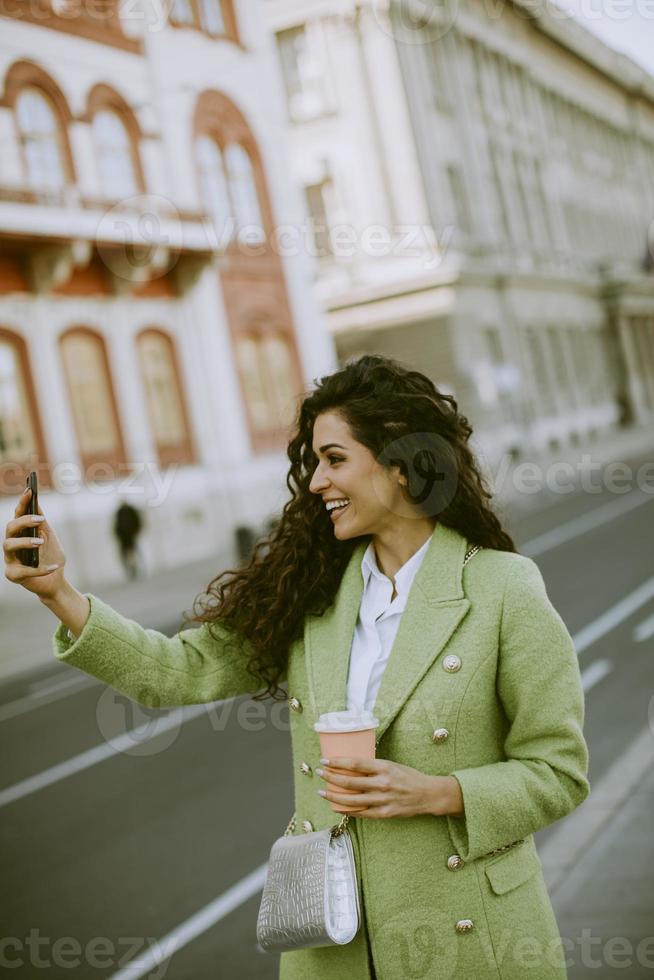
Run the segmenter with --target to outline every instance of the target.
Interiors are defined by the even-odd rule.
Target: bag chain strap
[[[349,813],[344,813],[338,823],[332,826],[332,838],[340,836],[346,830],[349,817]],[[286,836],[294,832],[296,828],[296,812],[294,812],[283,835]],[[475,545],[466,552],[463,563],[463,566],[480,550],[481,546]],[[379,743],[379,739],[377,739],[375,748]]]

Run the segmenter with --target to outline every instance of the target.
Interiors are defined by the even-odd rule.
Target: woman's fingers
[[[377,783],[374,776],[353,776],[340,773],[326,766],[324,769],[316,770],[318,775],[329,783],[347,788],[364,790],[370,788],[377,788]]]
[[[10,581],[17,583],[27,579],[45,576],[53,573],[59,567],[58,565],[50,566],[44,566],[37,568],[33,568],[29,566],[24,566],[20,563],[11,562],[5,567],[5,577]]]
[[[32,546],[37,547],[41,544],[44,543],[42,538],[24,537],[12,537],[5,539],[5,551],[15,551],[19,549]]]
[[[28,488],[27,493],[22,493],[19,498],[15,508],[15,517],[19,517],[26,513],[27,504],[31,496],[31,489]]]
[[[35,523],[34,524],[32,516],[22,516],[9,521],[6,526],[6,535],[7,539],[12,538],[20,534],[24,534],[25,530],[31,527],[40,528],[47,522],[43,521]]]

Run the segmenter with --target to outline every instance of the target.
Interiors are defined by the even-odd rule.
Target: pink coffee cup
[[[313,727],[320,735],[321,756],[328,759],[332,758],[375,759],[375,731],[379,722],[370,711],[350,709],[345,711],[329,712],[321,715]],[[341,813],[360,812],[366,807],[354,807],[328,800],[331,809]],[[356,795],[358,791],[326,782],[325,788],[329,791],[345,795],[352,794]],[[360,776],[362,774],[352,770],[338,769],[338,773]]]

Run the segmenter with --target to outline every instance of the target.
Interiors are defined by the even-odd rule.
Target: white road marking
[[[604,613],[574,635],[573,641],[578,654],[580,654],[599,639],[611,631],[654,597],[654,577],[652,577],[611,607]]]
[[[42,686],[28,694],[20,698],[0,706],[0,722],[13,718],[51,703],[90,687],[99,686],[103,683],[96,679],[80,674],[80,676],[72,676],[51,684]]]
[[[0,807],[10,804],[72,775],[76,774],[126,750],[133,748],[136,740],[142,744],[175,727],[195,718],[207,710],[207,704],[203,704],[184,706],[173,710],[170,714],[158,717],[152,733],[148,735],[146,730],[153,723],[150,718],[143,724],[112,739],[111,743],[105,742],[5,789],[0,791]],[[211,702],[214,706],[222,702]]]
[[[519,548],[522,553],[532,558],[551,550],[585,533],[609,522],[654,500],[654,496],[643,494],[639,491],[601,505],[590,512],[573,519],[530,540]]]
[[[69,686],[74,682],[79,682],[83,680],[96,680],[93,678],[86,677],[83,675],[77,676],[77,672],[71,676],[68,672],[59,680],[52,677],[31,683],[27,687],[29,694],[26,696],[30,698],[40,697],[64,687]]]
[[[597,843],[603,843],[605,854],[614,846],[629,846],[628,839],[620,837],[620,821],[629,818],[629,798],[638,793],[640,785],[654,763],[654,743],[651,727],[647,724],[640,734],[614,762],[597,783],[592,784],[589,796],[571,813],[564,818],[538,851],[543,867],[545,879],[551,896],[557,895],[557,904],[567,892],[577,887],[579,878],[571,872],[585,870],[592,855],[587,853]],[[610,839],[602,841],[603,833]]]
[[[157,942],[157,946],[131,961],[124,968],[111,975],[110,980],[136,980],[147,975],[156,967],[210,928],[257,893],[263,889],[268,866],[266,862],[247,875],[225,892],[178,926]]]
[[[654,636],[654,614],[640,623],[634,628],[633,635],[633,640],[636,642],[642,642]]]
[[[581,680],[583,689],[585,693],[606,677],[613,669],[613,665],[610,660],[602,659],[593,662],[581,672]]]

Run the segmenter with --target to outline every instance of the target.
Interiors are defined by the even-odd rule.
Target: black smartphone
[[[36,471],[31,471],[26,480],[26,486],[29,486],[32,492],[28,501],[25,513],[32,515],[38,514],[38,488],[37,475]],[[18,549],[17,554],[21,563],[27,566],[34,567],[39,567],[39,547]],[[39,535],[39,527],[35,525],[25,528],[21,533],[21,537],[35,537]]]

